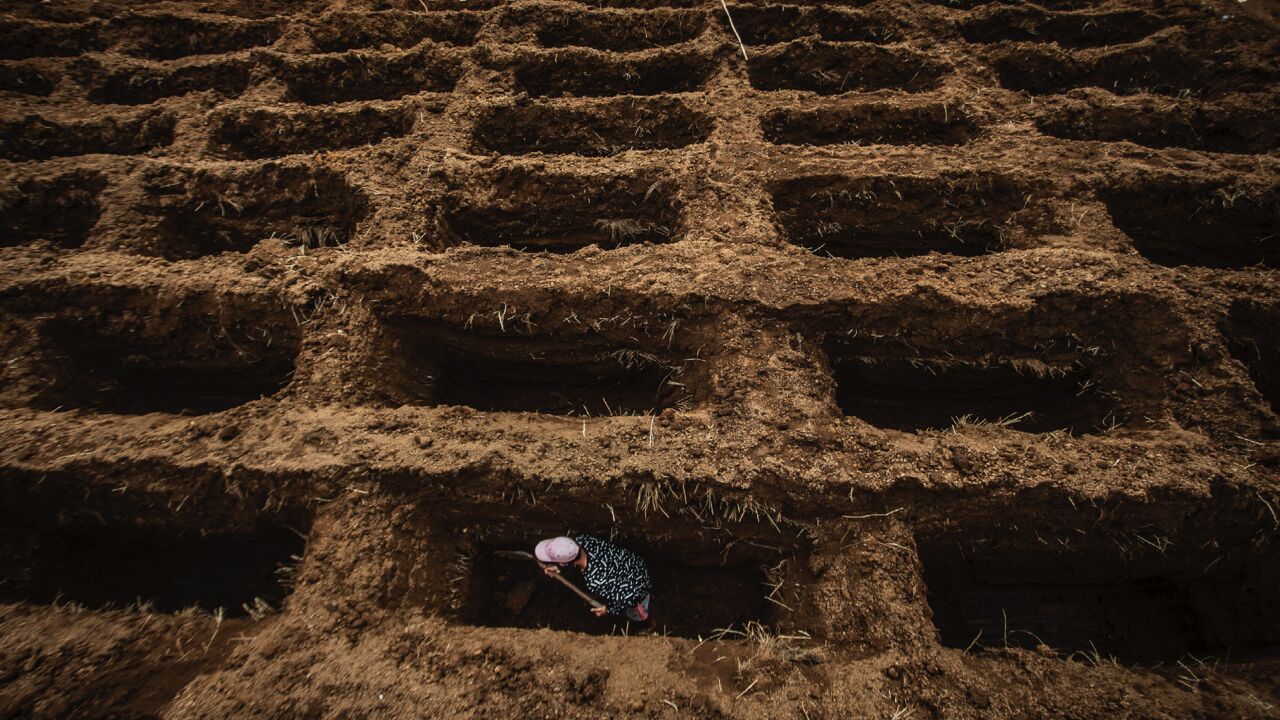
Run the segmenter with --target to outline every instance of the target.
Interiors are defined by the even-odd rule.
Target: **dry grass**
[[[954,418],[951,425],[946,431],[954,433],[960,432],[967,428],[996,427],[1007,428],[1012,427],[1033,416],[1032,411],[1018,414],[1013,414],[993,420],[985,420],[968,414]]]
[[[474,546],[465,543],[455,554],[454,558],[449,564],[445,572],[446,596],[446,603],[448,608],[455,613],[461,611],[465,605],[468,586],[473,570],[476,553]]]
[[[658,224],[643,222],[629,218],[619,218],[617,219],[600,219],[595,221],[595,227],[608,232],[610,241],[615,244],[622,244],[630,242],[637,238],[650,234],[665,236],[670,234],[668,229]]]

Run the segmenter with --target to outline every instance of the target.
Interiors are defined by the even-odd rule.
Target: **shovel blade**
[[[522,551],[494,551],[493,554],[498,557],[528,560],[535,560],[534,556],[530,553]]]

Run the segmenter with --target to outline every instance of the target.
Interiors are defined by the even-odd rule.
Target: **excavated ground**
[[[733,2],[697,0],[186,0],[9,0],[0,22],[0,717],[148,717],[1267,718],[1280,716],[1280,259],[1280,12],[1271,0],[802,0]],[[643,554],[652,569],[658,636],[593,616],[531,567],[493,554],[567,531],[601,533]]]

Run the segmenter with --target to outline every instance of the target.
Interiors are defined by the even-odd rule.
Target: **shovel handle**
[[[579,588],[570,581],[557,573],[548,575],[561,583],[594,608],[606,607],[605,605]],[[527,559],[536,563],[539,567],[544,568],[551,566],[539,560],[532,554],[521,551],[496,551],[495,554],[503,557],[519,559]]]
[[[549,575],[572,591],[594,608],[604,607],[603,604],[579,588],[567,579],[557,573]],[[540,562],[538,564],[544,568],[548,566]]]

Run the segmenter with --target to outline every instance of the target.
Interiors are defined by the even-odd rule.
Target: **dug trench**
[[[106,177],[92,171],[73,171],[52,176],[22,179],[0,192],[0,246],[21,245],[43,240],[62,248],[75,248],[84,244],[102,212],[98,197],[107,185]]]
[[[777,607],[768,599],[770,588],[767,571],[792,554],[757,548],[727,553],[705,542],[652,542],[637,538],[614,538],[618,545],[636,552],[645,560],[653,587],[649,609],[658,630],[673,636],[702,639],[726,629],[740,630],[752,622],[773,629]],[[477,550],[461,618],[472,625],[545,628],[593,634],[632,632],[644,628],[615,615],[600,620],[588,612],[584,601],[544,575],[532,560],[502,558],[493,551],[515,548],[527,551],[529,543],[513,539],[504,542],[492,537]],[[564,570],[563,576],[583,588],[582,577],[574,567]]]
[[[311,520],[308,512],[293,507],[266,513],[228,496],[197,511],[173,492],[145,488],[152,483],[142,474],[124,472],[106,481],[70,474],[7,477],[0,481],[4,548],[0,603],[69,604],[100,610],[139,606],[158,613],[177,613],[191,608],[231,618],[254,616],[279,609],[291,591],[293,577],[304,553]],[[186,492],[200,494],[194,482]]]
[[[1052,229],[1056,225],[1049,210],[1033,200],[1034,190],[1023,186],[1006,176],[989,173],[967,173],[949,177],[884,176],[865,178],[833,176],[800,177],[775,183],[771,189],[773,205],[786,241],[831,256],[852,259],[922,255],[935,252],[969,257],[999,251],[1018,241]]]
[[[1118,328],[1158,327],[1159,309],[1130,306],[1109,312],[1133,315],[1123,323],[1096,321],[1108,312],[1094,303],[1067,302],[1047,304],[1034,312],[978,325],[959,321],[944,330],[934,327],[918,330],[892,316],[877,320],[871,312],[859,319],[856,329],[829,332],[814,354],[830,376],[830,405],[846,418],[856,418],[877,428],[910,432],[942,430],[969,425],[997,425],[1028,433],[1064,432],[1073,435],[1103,434],[1123,425],[1142,426],[1174,409],[1167,386],[1130,370],[1159,361],[1127,343]]]
[[[1171,176],[1148,178],[1140,187],[1127,182],[1100,189],[1099,193],[1117,227],[1130,237],[1137,252],[1152,262],[1167,266],[1187,265],[1214,268],[1237,269],[1257,266],[1274,267],[1280,264],[1280,197],[1275,183],[1252,184],[1231,178],[1186,178]]]
[[[690,483],[673,486],[648,484],[583,492],[583,488],[549,488],[539,493],[517,487],[506,490],[498,501],[454,492],[448,505],[417,499],[412,503],[433,519],[422,531],[433,539],[403,537],[395,547],[450,547],[453,559],[435,554],[426,576],[441,577],[449,589],[435,609],[461,626],[550,630],[597,635],[632,635],[647,628],[616,616],[594,617],[583,600],[545,575],[531,559],[499,556],[500,551],[530,552],[540,538],[582,533],[594,535],[636,553],[646,564],[651,582],[650,612],[657,634],[688,639],[691,650],[709,640],[741,646],[712,645],[733,653],[755,643],[778,643],[791,660],[820,662],[822,648],[833,647],[862,656],[893,647],[928,645],[933,637],[910,535],[900,523],[876,523],[856,528],[839,520],[811,525],[795,522],[778,509],[750,497],[718,492],[711,484]],[[490,493],[506,484],[494,475],[479,486]],[[391,550],[407,568],[416,562],[409,553]],[[578,570],[569,567],[563,576],[583,587]],[[885,542],[909,550],[905,554],[881,552]],[[701,661],[714,666],[715,653]]]
[[[1280,306],[1248,300],[1237,300],[1231,304],[1228,314],[1220,326],[1231,356],[1246,368],[1257,391],[1275,414],[1280,417]]]
[[[590,156],[607,156],[631,150],[646,150],[680,148],[704,142],[711,131],[712,123],[706,114],[695,110],[685,101],[667,98],[658,99],[634,97],[586,104],[580,101],[571,104],[560,101],[538,101],[495,106],[487,110],[474,128],[474,144],[478,152],[492,151],[504,154],[552,153]]]
[[[893,102],[858,102],[835,107],[826,105],[810,109],[784,108],[771,111],[761,119],[761,127],[766,140],[776,144],[816,145],[856,144],[861,145],[964,145],[981,131],[980,124],[960,107],[949,107],[945,102],[931,101],[906,103],[900,99]]]
[[[214,114],[211,118],[210,147],[217,153],[233,159],[257,159],[344,149],[365,145],[373,145],[387,139],[402,137],[412,131],[413,115],[406,107],[370,107],[366,106],[353,109],[312,108],[289,110],[258,108],[236,110]]]
[[[691,362],[666,350],[611,342],[603,338],[590,340],[549,337],[522,333],[518,319],[511,318],[511,333],[483,333],[407,317],[387,323],[381,348],[369,363],[381,369],[378,392],[385,402],[395,405],[434,406],[443,405],[462,406],[488,412],[520,412],[591,416],[657,414],[669,408],[687,410],[699,402],[704,394],[705,363]]]
[[[196,415],[225,411],[279,392],[290,382],[300,341],[295,321],[282,315],[283,309],[256,308],[257,321],[232,319],[226,310],[207,315],[198,301],[178,310],[160,310],[144,303],[141,307],[123,307],[91,313],[44,318],[35,328],[36,346],[32,357],[44,368],[27,399],[32,406],[46,410],[71,409],[124,414],[166,413]]]
[[[680,44],[697,38],[706,29],[706,16],[703,12],[681,10],[661,9],[644,11],[624,10],[580,10],[548,12],[539,8],[507,16],[504,22],[529,27],[540,45],[545,48],[586,47],[610,51],[627,52]]]
[[[341,173],[302,166],[268,163],[260,165],[212,170],[173,165],[149,167],[142,172],[139,182],[148,190],[147,197],[128,209],[126,236],[117,242],[125,249],[145,255],[157,255],[170,260],[193,259],[221,253],[248,251],[261,241],[271,238],[312,249],[348,244],[369,211],[369,202],[363,192],[352,187]]]
[[[985,362],[968,362],[929,357],[901,358],[854,357],[845,355],[836,364],[837,402],[846,416],[856,417],[877,427],[906,431],[944,429],[963,422],[999,424],[1034,433],[1062,430],[1085,434],[1100,429],[1116,409],[1110,398],[1099,395],[1086,367],[1053,367],[1034,360],[1012,358]]]
[[[933,618],[944,646],[961,649],[1018,647],[1032,649],[1045,646],[1064,656],[1079,653],[1098,662],[1109,657],[1128,664],[1173,663],[1189,655],[1237,662],[1276,657],[1280,652],[1280,620],[1276,592],[1280,561],[1273,544],[1243,541],[1231,546],[1203,539],[1162,536],[1159,530],[1112,534],[1113,543],[1104,546],[1079,533],[1053,543],[1040,539],[1009,540],[1018,533],[998,530],[984,535],[920,538],[919,547]]]
[[[179,485],[145,470],[106,473],[8,474],[0,480],[0,540],[5,546],[0,573],[0,664],[23,671],[6,677],[0,708],[20,716],[40,712],[71,717],[91,708],[107,717],[154,717],[196,676],[222,668],[235,649],[261,632],[287,604],[304,555],[311,524],[310,512],[291,507],[263,513],[252,494],[238,500],[216,488],[221,479],[187,475]],[[56,662],[33,661],[32,654],[59,657]]]
[[[469,45],[473,43],[482,18],[471,12],[435,12],[429,15],[414,11],[397,10],[371,11],[332,11],[313,21],[309,34],[313,44],[322,52],[334,53],[363,48],[375,48],[385,45],[406,49],[414,47],[426,40],[457,45]]]
[[[471,179],[466,186],[480,189],[455,192],[443,201],[441,231],[451,245],[464,242],[484,246],[509,246],[521,251],[571,253],[593,244],[605,249],[644,242],[661,243],[678,239],[681,204],[675,197],[675,184],[653,173],[642,173],[596,177],[518,168],[500,175],[480,186],[483,177]]]

